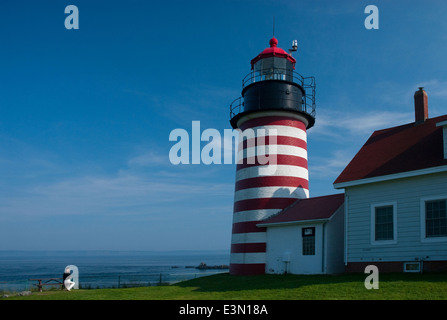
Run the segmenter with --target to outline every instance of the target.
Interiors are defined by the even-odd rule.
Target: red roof
[[[335,181],[335,184],[399,173],[447,165],[447,161],[443,155],[443,138],[442,127],[436,126],[437,123],[447,120],[447,115],[431,118],[420,124],[411,123],[386,129],[375,131]]]
[[[329,219],[344,202],[344,193],[304,199],[299,199],[291,205],[272,217],[262,221],[259,225],[267,224],[292,222],[314,220]]]
[[[277,48],[278,40],[274,37],[269,41],[270,47],[265,49],[259,54],[254,58],[251,61],[251,65],[253,69],[254,64],[260,60],[261,59],[271,57],[276,57],[285,58],[292,62],[294,64],[296,63],[296,59],[295,59],[289,54],[284,50],[278,47]]]

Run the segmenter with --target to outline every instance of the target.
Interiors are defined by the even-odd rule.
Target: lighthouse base
[[[265,274],[265,268],[266,264],[264,263],[258,263],[256,264],[230,264],[230,274],[233,275],[256,275]]]

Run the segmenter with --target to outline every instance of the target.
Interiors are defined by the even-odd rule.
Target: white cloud
[[[327,111],[317,118],[318,126],[309,130],[309,134],[321,135],[336,138],[343,138],[342,142],[347,139],[363,139],[375,132],[373,131],[400,125],[414,121],[413,120],[413,113],[409,112],[377,111],[359,114],[343,112]]]
[[[146,151],[136,156],[132,157],[128,160],[128,165],[131,166],[145,166],[162,165],[169,164],[169,160],[168,153],[164,156],[160,154],[153,151]]]
[[[51,154],[41,153],[37,150],[21,147],[17,151],[20,157],[10,153],[0,158],[0,163],[6,164],[1,172],[4,178],[0,183],[0,219],[15,219],[19,216],[38,217],[57,215],[92,215],[137,214],[155,215],[168,211],[175,213],[194,209],[204,213],[205,207],[222,203],[231,203],[234,189],[234,181],[215,183],[214,175],[219,174],[220,166],[205,167],[201,166],[175,166],[170,163],[168,153],[164,154],[153,150],[143,150],[138,146],[139,153],[128,158],[116,171],[107,173],[103,170],[97,170],[98,164],[91,166],[67,163]]]
[[[74,177],[62,179],[56,182],[26,187],[19,193],[0,198],[1,202],[0,209],[2,215],[39,216],[73,214],[104,214],[108,215],[121,214],[155,214],[159,211],[171,210],[174,214],[186,209],[187,204],[195,203],[199,204],[201,200],[205,204],[213,199],[217,200],[223,197],[232,196],[233,184],[202,182],[192,180],[184,181],[177,179],[144,177],[131,174],[103,177],[96,176]]]
[[[316,179],[328,178],[335,179],[347,165],[355,154],[352,150],[345,149],[347,150],[336,150],[331,153],[326,157],[312,157],[309,163],[309,174],[311,178],[318,178]]]
[[[424,89],[427,93],[430,96],[447,98],[447,81],[442,81],[435,79],[431,79],[433,80],[422,81],[421,83],[417,83],[414,87],[416,92],[418,87],[424,87]]]
[[[380,110],[372,112],[360,113],[325,110],[317,119],[317,125],[309,131],[309,175],[314,179],[327,180],[331,184],[347,165],[374,131],[413,122],[413,112],[386,111]]]
[[[383,81],[375,84],[373,90],[368,92],[362,107],[355,106],[351,100],[344,101],[342,105],[350,106],[341,110],[335,110],[321,106],[317,111],[316,126],[309,131],[309,135],[317,135],[335,138],[352,139],[364,139],[368,137],[376,130],[378,130],[410,123],[414,121],[414,93],[422,86],[427,93],[429,101],[429,115],[435,116],[439,114],[445,114],[444,104],[447,97],[447,81],[443,81],[436,79],[431,79],[411,84],[406,84]],[[368,110],[368,105],[370,112],[362,112],[362,110]]]

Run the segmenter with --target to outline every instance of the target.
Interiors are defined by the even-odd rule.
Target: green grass
[[[167,286],[162,286],[114,289],[74,290],[70,291],[54,290],[45,291],[41,293],[35,292],[30,296],[5,298],[5,300],[19,299],[24,300],[233,300],[314,300],[417,300],[421,299],[438,300],[447,300],[447,273],[407,274],[379,274],[379,289],[367,290],[364,285],[366,274],[322,275],[270,275],[248,276],[232,276],[228,274],[219,274],[190,280]]]

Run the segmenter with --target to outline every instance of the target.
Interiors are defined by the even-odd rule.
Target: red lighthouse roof
[[[284,50],[278,47],[277,48],[278,40],[274,37],[269,40],[270,47],[265,49],[259,54],[254,58],[251,61],[251,66],[253,70],[253,68],[255,63],[262,59],[270,57],[275,57],[284,58],[288,60],[293,63],[293,67],[295,65],[296,61],[293,57]]]
[[[335,212],[344,204],[344,193],[336,194],[311,198],[299,199],[291,205],[281,211],[277,214],[260,222],[258,226],[262,227],[271,225],[304,221],[325,220],[330,219]]]

